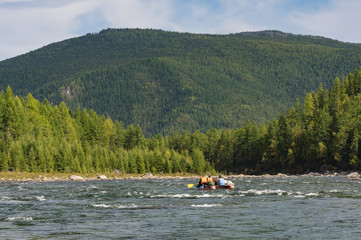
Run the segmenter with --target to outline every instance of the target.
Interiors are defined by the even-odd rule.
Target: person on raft
[[[222,176],[220,174],[216,183],[216,185],[220,186],[224,186],[225,184],[225,182]]]
[[[215,184],[212,177],[211,176],[210,174],[207,179],[207,185],[210,186],[214,186]]]
[[[211,176],[210,174],[207,178],[205,175],[201,175],[203,176],[201,177],[197,186],[197,187],[206,186],[214,186],[215,184],[215,182],[214,182],[212,177]]]
[[[208,181],[208,178],[204,175],[202,175],[197,186],[198,187],[204,186],[207,185]]]

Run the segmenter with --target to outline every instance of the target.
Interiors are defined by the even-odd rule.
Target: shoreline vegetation
[[[279,118],[267,123],[259,124],[248,121],[240,129],[218,129],[212,128],[205,133],[198,130],[192,133],[188,131],[174,133],[170,136],[159,135],[149,138],[144,137],[140,125],[125,127],[122,122],[117,121],[113,122],[111,118],[97,115],[94,111],[85,109],[72,112],[63,101],[59,106],[53,106],[46,100],[41,103],[29,95],[25,98],[14,96],[9,86],[5,93],[0,93],[0,172],[43,174],[72,173],[79,175],[84,174],[105,173],[129,174],[129,176],[141,176],[146,173],[174,175],[181,173],[198,175],[204,173],[260,175],[266,173],[275,175],[279,173],[300,174],[314,172],[361,172],[361,98],[361,71],[356,70],[354,74],[350,74],[341,81],[336,77],[333,87],[325,91],[320,83],[318,91],[307,94],[303,106],[298,102],[286,112],[281,113]],[[89,175],[92,180],[100,176]],[[111,176],[103,176],[99,178],[107,179]],[[65,175],[59,179],[70,177]],[[78,177],[80,181],[85,177]]]
[[[115,180],[144,180],[177,179],[199,179],[201,175],[193,174],[159,174],[153,175],[152,173],[138,174],[130,174],[114,173],[100,174],[96,173],[90,174],[68,173],[43,173],[21,172],[0,172],[0,183],[15,182],[63,182],[68,181],[83,182],[92,181]],[[361,174],[357,172],[328,172],[324,173],[310,172],[311,173],[299,174],[286,174],[280,173],[273,175],[269,174],[255,175],[246,175],[242,174],[230,175],[223,175],[226,179],[245,178],[272,178],[303,177],[307,176],[310,177],[323,177],[342,176],[354,180],[361,180]],[[218,174],[212,174],[215,176]]]

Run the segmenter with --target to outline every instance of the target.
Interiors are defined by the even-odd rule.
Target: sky
[[[0,61],[40,48],[54,42],[84,35],[88,33],[96,33],[107,28],[147,28],[181,32],[220,34],[225,34],[249,31],[272,30],[278,30],[289,33],[322,36],[346,42],[361,43],[361,32],[359,28],[361,21],[361,0],[355,0],[0,0]]]

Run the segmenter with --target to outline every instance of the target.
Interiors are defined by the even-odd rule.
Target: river
[[[242,178],[232,180],[235,184],[235,190],[220,189],[209,191],[188,188],[187,184],[196,184],[195,179],[147,180],[113,180],[109,181],[28,183],[0,183],[0,239],[361,239],[361,182],[338,176],[332,177]]]

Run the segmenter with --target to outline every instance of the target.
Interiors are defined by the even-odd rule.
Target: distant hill
[[[14,94],[26,96],[29,92],[39,100],[48,99],[50,103],[57,104],[63,101],[73,110],[84,107],[95,110],[99,114],[105,114],[126,124],[140,124],[145,135],[168,134],[177,130],[202,131],[212,128],[238,128],[247,120],[258,122],[267,121],[279,116],[280,112],[294,105],[296,98],[303,99],[308,92],[316,90],[322,82],[324,88],[331,87],[335,76],[343,76],[361,67],[361,45],[341,42],[321,37],[296,35],[275,31],[249,32],[226,35],[195,34],[136,29],[108,29],[96,34],[90,34],[52,44],[20,56],[0,62],[0,89],[5,90],[9,84]]]

